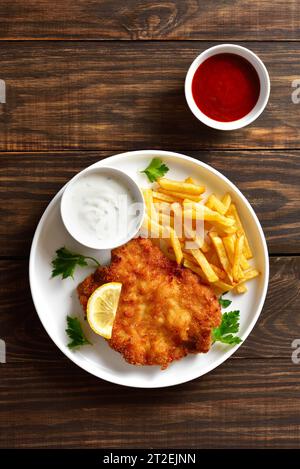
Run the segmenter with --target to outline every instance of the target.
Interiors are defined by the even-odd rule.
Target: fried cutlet
[[[122,282],[122,290],[109,344],[113,349],[121,353],[127,362],[136,365],[158,365],[162,368],[166,368],[172,361],[180,359],[190,353],[208,352],[211,345],[211,329],[220,325],[221,319],[221,310],[217,299],[212,289],[208,286],[202,284],[198,276],[191,271],[170,260],[148,239],[137,238],[112,251],[111,266],[98,268],[95,273],[86,278],[78,287],[79,299],[85,311],[88,299],[95,289],[105,282]]]

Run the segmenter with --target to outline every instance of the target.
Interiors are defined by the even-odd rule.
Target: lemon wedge
[[[90,326],[95,333],[107,339],[111,339],[113,324],[117,311],[122,285],[123,284],[116,282],[113,282],[104,284],[96,289],[90,297],[87,306],[87,319]]]

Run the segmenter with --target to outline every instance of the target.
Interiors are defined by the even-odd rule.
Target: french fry
[[[226,193],[222,199],[222,202],[224,206],[226,209],[225,214],[226,214],[230,206],[231,202],[231,197],[229,193],[227,193],[227,195]]]
[[[172,203],[176,201],[176,202],[179,200],[174,200],[174,197],[165,193],[166,192],[156,191],[152,191],[153,199],[154,199],[165,202]]]
[[[227,210],[226,206],[213,194],[211,194],[208,199],[205,205],[209,208],[213,210],[215,210],[222,215],[226,215],[225,214]]]
[[[210,221],[214,221],[225,227],[231,227],[235,224],[235,220],[228,217],[226,217],[222,215],[216,211],[212,210],[207,207],[203,206],[204,208],[204,212],[205,220]]]
[[[218,276],[221,279],[225,279],[226,277],[226,272],[219,267],[211,263],[210,264],[210,265],[214,271]],[[190,251],[184,251],[183,254],[184,259],[188,260],[189,262],[194,264],[197,268],[197,264],[195,264],[195,258],[188,252]]]
[[[173,218],[173,227],[178,237],[181,238],[183,237],[183,228],[184,230],[182,207],[179,203],[175,202],[169,205],[169,212],[166,211],[166,213],[170,213]]]
[[[171,204],[164,202],[155,205],[156,210],[159,215],[161,221],[163,219],[163,225],[168,225],[168,219],[170,220],[169,225],[170,226],[175,229],[176,232],[179,237],[182,237],[183,224],[182,215],[182,209],[180,204],[175,202],[176,203]]]
[[[141,228],[146,231],[147,236],[151,235],[151,238],[161,238],[162,236],[162,227],[157,223],[152,220],[151,219],[147,214],[145,214]]]
[[[150,189],[144,189],[143,192],[145,203],[147,213],[150,218],[156,221],[158,221],[158,215],[155,209],[154,202],[153,204],[153,199],[152,190]]]
[[[220,262],[229,279],[231,283],[233,282],[233,278],[230,261],[229,260],[222,240],[216,233],[212,232],[210,232],[210,236],[211,238]]]
[[[245,257],[245,256],[242,252],[241,261],[240,259],[241,268],[244,270],[246,270],[250,268],[250,265]]]
[[[200,228],[201,230],[201,234],[200,239],[203,240],[201,245],[199,245],[199,246],[203,252],[208,252],[210,248],[210,246],[206,239],[204,237],[205,221],[204,221],[204,225],[197,226],[195,230],[193,231],[195,232],[197,237],[200,237],[197,233],[197,229]],[[186,215],[184,214],[188,214],[188,219],[202,222],[203,220],[202,221],[199,217],[198,219],[193,218],[192,212],[189,212],[189,208],[190,206],[192,211],[193,207],[193,202],[187,199],[184,199],[183,204],[184,210],[187,209],[187,212],[183,211],[183,217]],[[184,228],[187,236],[190,237],[190,232],[189,228],[186,223],[185,224]],[[184,219],[185,223],[186,222],[185,218]],[[208,238],[207,235],[206,238]]]
[[[193,249],[192,248],[191,253],[193,255],[197,262],[200,266],[204,274],[209,282],[214,282],[218,280],[218,277],[210,265],[205,256],[201,251],[200,249]]]
[[[217,281],[213,283],[214,286],[219,289],[222,293],[232,290],[234,287],[234,285],[229,284],[221,280],[217,280]]]
[[[151,215],[151,202],[153,202],[152,191],[151,189],[143,189],[143,193],[146,209],[147,212],[150,217]]]
[[[170,247],[165,240],[160,240],[160,248],[165,255],[167,257],[171,260],[176,261],[176,258],[172,247],[171,249]]]
[[[232,267],[234,263],[234,254],[235,248],[236,238],[235,234],[230,236],[224,237],[222,238],[225,249],[228,257]],[[239,278],[243,278],[243,273],[241,267],[242,263],[243,253],[240,260],[240,264],[238,274]]]
[[[187,247],[192,247],[201,248],[202,251],[204,249],[202,249],[205,244],[205,241],[201,237],[191,233],[191,235],[186,237],[189,239],[185,239],[185,244],[186,242]],[[193,243],[193,246],[190,245]],[[189,243],[187,246],[187,242]]]
[[[214,245],[211,250],[206,255],[206,257],[209,262],[210,263],[215,265],[221,268],[223,268],[219,260],[219,258],[215,250]]]
[[[155,207],[161,203],[162,201],[163,203],[163,201],[154,197],[153,198],[153,202],[155,206]],[[164,203],[168,203],[170,202],[166,202]]]
[[[168,215],[169,214],[174,214],[174,208],[175,204],[173,203],[171,204],[163,201],[159,201],[159,202],[155,204],[155,208],[157,213],[163,213]],[[178,203],[179,207],[181,206]]]
[[[168,240],[170,236],[169,233],[168,228],[170,228],[159,224],[159,223],[152,219],[146,214],[143,221],[142,225],[142,229],[147,230],[148,236],[150,235],[150,237],[154,239],[157,238],[164,239]]]
[[[245,271],[243,272],[244,276],[244,280],[250,280],[258,276],[259,276],[259,271],[256,269],[251,269],[247,271]]]
[[[211,266],[215,273],[218,275],[219,279],[224,280],[226,277],[227,276],[225,271],[219,267],[214,264],[210,263]]]
[[[235,239],[235,235],[229,235],[231,236],[226,236],[222,238],[225,249],[228,257],[232,266],[233,266],[234,260],[234,255]]]
[[[195,230],[194,230],[187,226],[185,226],[184,229],[185,233],[184,234],[188,241],[193,242],[198,246],[196,247],[202,248],[205,243],[206,246],[203,236],[198,236]]]
[[[193,203],[195,204],[190,203],[189,206],[186,204],[184,204],[184,216],[188,218],[204,220],[211,222],[215,222],[222,227],[225,228],[233,227],[235,224],[235,220],[231,218],[222,215],[216,211],[212,210],[204,205]]]
[[[189,199],[194,202],[198,202],[201,201],[202,197],[200,195],[187,194],[187,193],[171,191],[160,188],[159,187],[158,193],[160,193],[173,197],[173,201],[177,201],[181,199],[185,199],[187,196],[188,195]]]
[[[234,235],[224,237],[222,238],[228,256],[231,263],[231,265],[233,265],[234,259],[234,250],[236,238],[236,234],[232,234]],[[250,266],[243,253],[240,260],[240,262],[241,268],[244,270],[248,269]]]
[[[235,205],[231,204],[228,211],[228,214],[233,215],[234,218],[238,229],[237,233],[241,235],[243,234],[245,236],[244,247],[244,254],[246,258],[247,259],[251,259],[253,256],[248,240],[246,236],[244,228],[242,224]]]
[[[184,259],[186,259],[193,263],[195,263],[199,266],[196,262],[195,258],[194,257],[190,252],[190,250],[187,250],[183,249],[183,255]]]
[[[208,229],[219,232],[218,233],[218,235],[222,237],[227,236],[231,234],[235,234],[237,230],[235,224],[231,226],[227,226],[227,227],[215,221],[216,222],[207,222]]]
[[[200,277],[206,284],[209,283],[204,273],[200,267],[194,263],[189,261],[188,259],[184,259],[183,263],[184,267],[188,268],[200,276]]]
[[[181,247],[181,245],[174,229],[170,228],[170,238],[171,244],[173,248],[177,263],[177,264],[181,264],[183,257],[183,253]]]
[[[173,228],[174,226],[174,219],[172,215],[168,215],[163,213],[159,213],[159,222],[162,226],[169,227]]]
[[[242,283],[241,283],[235,287],[236,292],[240,294],[243,293],[247,292],[247,288],[244,282]]]
[[[245,235],[242,235],[237,238],[235,245],[234,257],[233,261],[232,272],[233,278],[235,281],[239,281],[241,277],[240,276],[240,261],[243,251]]]
[[[184,182],[176,181],[165,178],[161,178],[157,180],[157,181],[160,187],[166,190],[176,192],[183,193],[191,195],[201,195],[204,191],[205,193],[205,187],[203,186],[193,184]]]

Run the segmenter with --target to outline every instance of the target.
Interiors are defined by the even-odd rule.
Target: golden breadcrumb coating
[[[125,245],[113,250],[110,266],[98,268],[95,273],[86,278],[78,287],[79,300],[85,310],[88,298],[99,285],[109,282],[122,282],[122,289],[120,299],[109,345],[115,350],[121,353],[127,362],[136,365],[158,365],[164,369],[173,361],[180,359],[190,353],[208,352],[211,345],[211,329],[220,325],[221,319],[221,313],[220,306],[212,288],[202,284],[198,276],[189,270],[168,259],[149,239],[138,238],[132,240]]]

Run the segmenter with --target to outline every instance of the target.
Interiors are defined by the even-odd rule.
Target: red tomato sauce
[[[257,102],[260,94],[260,81],[257,73],[254,67],[245,59],[239,55],[227,53],[221,53],[213,56],[204,61],[198,68],[195,73],[192,82],[192,92],[194,100],[199,109],[208,117],[217,121],[224,122],[231,122],[244,117],[253,109]]]

